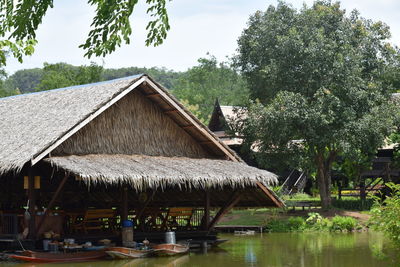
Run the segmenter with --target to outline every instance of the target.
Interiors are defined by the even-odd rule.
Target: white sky
[[[168,5],[171,28],[164,44],[158,47],[146,47],[144,43],[146,35],[145,27],[149,18],[145,15],[145,1],[141,0],[132,17],[133,34],[130,45],[121,47],[114,53],[103,58],[93,58],[89,60],[83,57],[84,51],[77,47],[85,41],[93,15],[93,8],[88,5],[86,0],[55,0],[55,7],[48,12],[37,34],[38,44],[34,55],[30,57],[25,57],[23,64],[18,63],[15,59],[9,58],[6,70],[10,75],[17,70],[36,67],[42,67],[44,62],[52,63],[64,62],[76,65],[88,64],[92,61],[102,64],[107,68],[116,68],[133,66],[142,67],[158,66],[179,71],[183,71],[197,64],[197,59],[205,56],[207,52],[222,60],[234,54],[237,47],[237,40],[245,26],[249,16],[257,10],[265,10],[271,4],[276,5],[277,0],[172,0]],[[391,28],[393,44],[400,45],[400,21],[397,16],[400,12],[400,0],[343,0],[341,5],[348,11],[357,8],[363,17],[386,22]],[[287,0],[299,9],[303,3],[312,4],[313,0]]]

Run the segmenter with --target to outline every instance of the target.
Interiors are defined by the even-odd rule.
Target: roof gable
[[[53,150],[131,91],[141,85],[145,85],[142,92],[156,104],[160,106],[163,110],[167,114],[201,144],[215,153],[235,161],[241,161],[237,155],[222,143],[172,96],[163,88],[145,75],[139,75],[120,79],[104,82],[17,96],[0,99],[0,173],[12,170],[19,170],[29,161],[34,165]]]
[[[52,151],[51,156],[101,154],[145,155],[150,156],[179,157],[202,158],[216,158],[209,153],[191,136],[186,131],[180,127],[154,103],[143,95],[139,90],[133,90],[127,95],[97,117]]]

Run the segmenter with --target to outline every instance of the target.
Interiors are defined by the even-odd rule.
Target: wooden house
[[[105,225],[95,225],[93,229],[111,228],[111,220],[117,218],[118,222],[130,218],[135,221],[140,231],[162,231],[167,230],[172,208],[184,210],[196,209],[185,221],[192,220],[187,229],[210,231],[224,214],[234,206],[248,207],[253,206],[282,207],[282,201],[267,187],[278,181],[273,173],[248,166],[237,155],[186,109],[164,88],[145,74],[109,81],[10,97],[0,99],[0,220],[2,232],[20,232],[22,223],[13,228],[7,220],[9,215],[19,221],[26,205],[29,216],[25,220],[31,239],[40,238],[43,232],[51,229],[46,222],[58,215],[64,215],[63,233],[77,231],[91,231],[83,226],[90,216],[90,210],[102,210],[97,213],[107,218],[94,218],[99,223],[106,221]],[[216,209],[216,216],[210,216],[210,209]]]

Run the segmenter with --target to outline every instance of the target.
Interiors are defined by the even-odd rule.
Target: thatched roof
[[[243,139],[239,137],[227,133],[228,130],[230,130],[230,125],[235,124],[241,121],[247,117],[247,111],[244,107],[236,106],[228,106],[220,105],[218,100],[216,100],[212,114],[210,120],[208,127],[214,134],[220,138],[223,143],[229,146],[241,145],[243,143]]]
[[[125,78],[103,82],[35,93],[3,98],[0,99],[0,174],[9,171],[19,171],[27,163],[33,165],[43,159],[77,132],[133,90],[138,90],[159,107],[162,111],[170,117],[202,146],[212,152],[217,157],[240,161],[239,157],[232,151],[218,140],[204,125],[189,112],[164,88],[145,75],[138,75]]]
[[[244,163],[224,160],[206,159],[198,159],[182,157],[161,157],[137,155],[84,155],[82,156],[75,156],[53,157],[45,159],[44,161],[56,167],[74,175],[90,185],[99,183],[110,184],[129,184],[138,191],[142,191],[148,189],[163,189],[169,186],[178,186],[182,188],[189,189],[221,188],[226,186],[233,188],[256,187],[256,183],[260,182],[266,185],[272,185],[277,183],[277,177],[273,174],[267,171],[251,167]]]

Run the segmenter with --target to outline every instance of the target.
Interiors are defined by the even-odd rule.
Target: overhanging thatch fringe
[[[148,188],[155,189],[162,189],[172,186],[176,186],[187,189],[221,188],[226,187],[236,188],[255,187],[257,182],[261,182],[265,185],[272,185],[277,183],[277,177],[272,173],[249,166],[243,163],[224,160],[206,159],[198,159],[182,157],[161,157],[137,155],[97,155],[53,157],[43,160],[53,165],[70,173],[80,178],[89,185],[93,185],[100,183],[113,185],[128,184],[138,191],[142,191]]]

